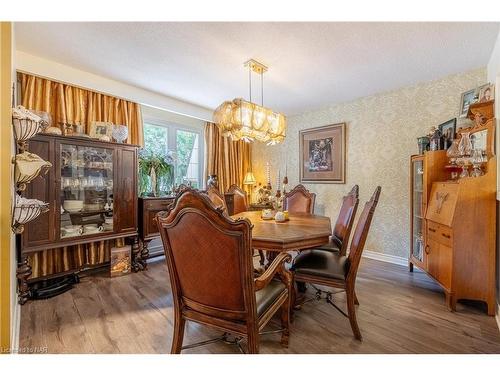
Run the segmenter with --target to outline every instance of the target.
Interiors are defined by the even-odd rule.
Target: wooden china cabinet
[[[425,238],[426,228],[425,213],[431,190],[433,181],[441,181],[446,179],[446,173],[444,168],[447,163],[446,151],[429,151],[422,155],[415,155],[411,157],[410,168],[410,221],[411,227],[410,236],[410,250],[409,267],[412,272],[414,265],[422,269],[426,269],[427,259],[425,252]]]
[[[409,264],[411,272],[415,266],[424,271],[440,284],[444,291],[448,308],[453,312],[456,308],[456,302],[461,299],[481,301],[486,304],[488,315],[495,315],[496,219],[496,178],[497,174],[496,159],[494,155],[494,119],[490,119],[486,124],[467,130],[474,134],[485,132],[486,160],[482,166],[483,175],[473,177],[464,177],[457,180],[450,180],[445,168],[448,163],[445,151],[429,151],[422,155],[412,156],[410,166],[410,211],[411,235]]]
[[[27,256],[31,253],[48,249],[52,249],[104,240],[132,238],[133,264],[141,263],[140,252],[137,237],[138,233],[137,216],[137,154],[138,146],[101,141],[83,137],[77,137],[40,134],[29,140],[28,149],[53,165],[47,175],[33,180],[27,187],[24,195],[49,203],[50,210],[26,225],[24,231],[20,236],[19,266],[17,274],[20,282],[20,292],[26,297],[30,294],[27,279],[31,274]]]

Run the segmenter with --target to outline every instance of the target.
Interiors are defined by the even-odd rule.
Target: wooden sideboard
[[[159,233],[155,218],[157,213],[165,210],[174,201],[174,197],[170,196],[165,197],[140,197],[138,200],[138,208],[139,236],[140,246],[142,250],[141,253],[141,258],[144,259],[163,255],[163,247],[157,251],[150,253],[148,248],[149,244],[152,240],[160,237],[160,233]]]
[[[164,255],[163,248],[154,251],[150,251],[149,244],[152,240],[161,238],[160,236],[155,219],[157,213],[165,210],[171,204],[172,204],[175,198],[174,196],[165,196],[163,197],[139,197],[138,200],[139,246],[141,249],[140,258],[144,260],[150,258]],[[224,197],[228,210],[228,214],[232,215],[234,211],[234,193],[225,193]]]

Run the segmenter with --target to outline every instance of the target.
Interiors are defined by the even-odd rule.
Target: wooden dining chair
[[[188,189],[177,196],[173,204],[165,211],[158,213],[156,217],[162,240],[166,257],[173,297],[174,311],[174,329],[171,353],[180,353],[182,349],[186,349],[218,341],[234,343],[243,351],[240,341],[247,339],[247,353],[259,353],[259,334],[281,332],[281,345],[287,348],[289,338],[290,298],[292,291],[292,276],[283,264],[292,258],[286,253],[280,254],[263,274],[254,279],[251,242],[252,232],[252,224],[246,219],[233,220],[222,213],[222,208],[216,206],[208,199],[207,195],[192,189]],[[221,330],[225,333],[219,338],[185,346],[182,345],[186,321],[191,321]],[[279,309],[281,313],[281,330],[264,332],[264,327]],[[231,340],[229,335],[234,335],[235,339]]]
[[[355,339],[362,340],[362,336],[359,329],[356,318],[355,304],[357,304],[357,298],[355,292],[355,284],[357,272],[368,233],[381,190],[381,186],[378,186],[370,199],[365,205],[358,222],[351,242],[349,255],[347,256],[332,251],[316,249],[309,251],[300,253],[295,259],[291,269],[294,273],[295,280],[299,282],[303,282],[335,288],[343,289],[346,293],[347,305],[348,313],[347,314],[334,303],[332,299],[333,293],[324,291],[317,288],[316,299],[321,299],[324,294],[325,300],[345,316],[348,317]]]
[[[314,210],[316,194],[308,191],[303,185],[299,184],[300,185],[295,186],[292,190],[284,195],[283,204],[284,209],[292,213],[309,213],[313,214]]]
[[[247,196],[246,192],[237,185],[233,183],[229,188],[227,192],[231,194],[233,194],[233,201],[234,203],[233,214],[237,214],[241,212],[248,211],[248,207]]]
[[[359,202],[359,185],[354,185],[350,192],[345,196],[343,198],[342,205],[335,224],[329,243],[318,247],[318,249],[338,252],[342,255],[346,255],[349,240],[357,209]]]
[[[217,207],[221,207],[224,214],[228,215],[228,211],[227,207],[226,202],[223,196],[219,191],[217,187],[210,185],[206,191],[206,194],[212,203]]]
[[[246,192],[237,185],[233,183],[229,188],[227,192],[233,195],[233,214],[235,215],[241,212],[248,211],[248,207],[247,196]],[[257,249],[259,257],[259,262],[261,266],[264,266],[266,258],[263,250]]]

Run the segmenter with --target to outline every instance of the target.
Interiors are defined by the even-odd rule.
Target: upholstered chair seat
[[[337,254],[339,253],[334,253],[329,250],[325,250],[313,249],[315,250],[305,251],[299,254],[295,259],[292,269],[296,276],[300,274],[340,280],[344,280],[348,271],[348,257]]]
[[[326,251],[339,253],[343,247],[343,243],[337,238],[332,236],[327,244],[317,247],[317,249],[324,250]]]
[[[256,291],[256,300],[257,316],[259,317],[263,315],[280,297],[287,294],[287,289],[285,284],[276,280],[272,280],[267,286],[260,290]]]

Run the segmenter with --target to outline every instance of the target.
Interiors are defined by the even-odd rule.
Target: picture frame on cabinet
[[[462,93],[461,97],[460,106],[459,117],[462,118],[467,116],[467,113],[470,105],[476,102],[477,98],[476,100],[477,89],[475,88]]]
[[[444,148],[447,149],[452,143],[456,136],[456,118],[453,118],[439,125],[438,128],[444,139]]]
[[[92,121],[90,125],[90,130],[89,134],[91,138],[99,139],[103,139],[103,136],[105,141],[106,139],[111,140],[112,134],[113,124],[110,122],[108,122]]]
[[[494,84],[490,84],[488,83],[478,88],[478,101],[482,103],[490,101],[495,99],[495,88]]]
[[[470,129],[470,134],[474,149],[481,149],[485,155],[489,158],[495,155],[495,125],[493,120],[489,120],[483,125],[474,127]]]

